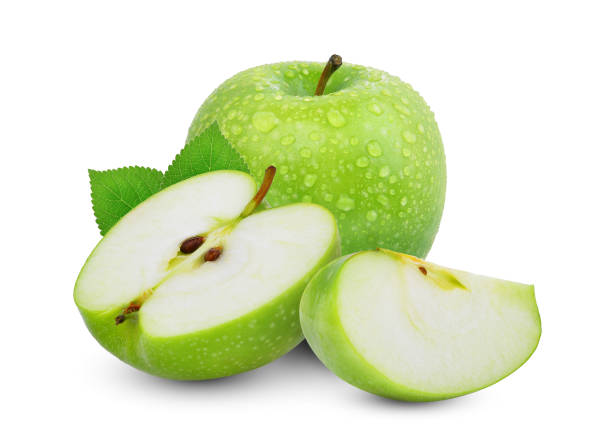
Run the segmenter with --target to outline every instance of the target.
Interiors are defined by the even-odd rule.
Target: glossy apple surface
[[[337,218],[342,238],[342,253],[384,247],[423,257],[429,250],[438,229],[444,203],[446,179],[445,158],[440,134],[432,113],[421,96],[408,84],[382,71],[353,64],[345,64],[332,75],[323,96],[313,96],[324,63],[287,62],[256,67],[233,76],[214,91],[200,108],[189,130],[189,139],[201,133],[214,121],[218,122],[222,132],[244,157],[255,177],[261,178],[267,166],[273,164],[279,168],[276,182],[267,199],[274,206],[295,202],[313,202],[327,207]]]

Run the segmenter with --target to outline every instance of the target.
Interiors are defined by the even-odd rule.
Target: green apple
[[[213,121],[217,121],[224,135],[244,157],[255,177],[261,178],[267,165],[279,166],[279,177],[267,200],[273,206],[296,202],[313,202],[327,207],[337,218],[342,238],[342,253],[384,247],[424,257],[430,249],[439,225],[444,203],[446,180],[445,158],[440,134],[432,113],[421,96],[408,84],[382,71],[358,65],[345,64],[332,75],[322,96],[314,96],[324,64],[308,62],[286,62],[251,68],[232,77],[215,90],[200,108],[189,130],[189,139],[201,134]]]
[[[173,379],[205,379],[226,376],[252,369],[274,360],[296,346],[303,338],[299,324],[298,308],[301,294],[310,277],[324,264],[339,255],[339,239],[335,220],[328,210],[318,205],[302,203],[253,212],[265,194],[275,171],[270,168],[261,188],[257,193],[254,179],[247,174],[235,171],[218,171],[199,175],[171,186],[150,197],[125,215],[104,237],[90,255],[76,282],[74,298],[89,330],[102,346],[128,364],[152,374]]]
[[[431,401],[459,396],[481,389],[502,379],[520,367],[533,353],[540,339],[541,327],[533,286],[486,277],[435,265],[410,256],[386,250],[376,250],[347,255],[332,262],[315,275],[305,290],[300,307],[301,324],[308,343],[326,366],[344,380],[366,391],[390,398],[411,401]]]

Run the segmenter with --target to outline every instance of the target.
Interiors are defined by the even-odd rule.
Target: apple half
[[[339,236],[333,215],[321,206],[301,203],[268,210],[254,210],[261,201],[274,175],[273,166],[258,193],[253,177],[237,171],[219,171],[203,174],[178,183],[155,194],[129,212],[107,233],[90,255],[76,282],[74,298],[89,330],[102,346],[128,364],[152,374],[172,379],[207,379],[231,375],[261,366],[288,352],[303,339],[298,314],[300,297],[308,281],[321,266],[339,255]]]
[[[329,264],[315,275],[305,290],[300,307],[301,324],[308,343],[323,363],[338,376],[361,389],[386,397],[410,401],[430,401],[460,396],[486,387],[509,375],[524,363],[534,351],[540,338],[541,326],[533,286],[486,277],[443,267],[400,253],[380,249],[357,253],[340,258]]]

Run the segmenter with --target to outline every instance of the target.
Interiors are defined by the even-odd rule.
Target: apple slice
[[[333,214],[318,205],[301,203],[253,213],[268,189],[274,174],[271,166],[258,193],[252,176],[236,171],[219,171],[199,175],[171,186],[152,196],[125,215],[105,236],[90,255],[77,280],[74,295],[75,301],[91,333],[108,350],[127,363],[152,374],[175,379],[207,379],[235,374],[266,364],[290,350],[303,339],[299,323],[298,307],[302,291],[310,278],[324,264],[339,255],[339,239]]]
[[[329,369],[348,382],[369,392],[396,399],[412,401],[427,401],[451,398],[481,389],[498,381],[513,372],[527,360],[537,347],[541,331],[540,319],[535,299],[533,286],[500,280],[442,267],[407,255],[385,250],[359,252],[337,259],[317,273],[306,288],[300,305],[300,318],[304,334],[315,353]]]

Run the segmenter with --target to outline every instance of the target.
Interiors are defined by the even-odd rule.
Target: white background
[[[120,2],[8,1],[0,5],[0,125],[2,202],[1,223],[2,286],[1,420],[3,427],[26,427],[36,423],[60,427],[248,427],[391,427],[549,427],[560,423],[610,428],[612,295],[610,205],[612,126],[612,35],[609,2],[409,2],[267,2],[259,0],[243,4],[228,2]],[[243,69],[264,63],[298,59],[324,61],[332,53],[340,53],[345,61],[381,68],[413,84],[435,111],[445,144],[448,166],[447,202],[441,228],[428,259],[452,267],[534,284],[544,327],[539,349],[521,369],[496,385],[466,397],[436,403],[410,404],[382,399],[356,389],[332,375],[304,345],[264,368],[231,378],[204,382],[175,382],[152,377],[127,366],[102,349],[88,333],[72,300],[72,288],[80,267],[100,237],[91,211],[87,168],[104,169],[137,164],[164,169],[184,143],[188,126],[199,105],[218,84]]]

